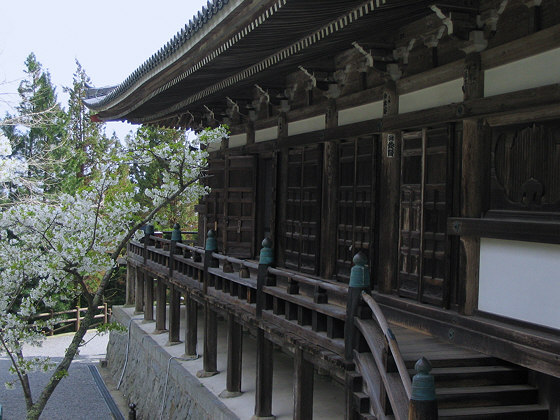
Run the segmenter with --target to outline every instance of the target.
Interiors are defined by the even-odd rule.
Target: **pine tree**
[[[60,187],[62,191],[72,193],[92,179],[99,169],[99,164],[105,160],[111,150],[120,145],[117,136],[107,137],[104,125],[90,121],[90,112],[82,102],[90,79],[77,59],[76,61],[76,70],[73,76],[73,85],[63,89],[69,96],[67,116],[68,120],[67,128],[68,132],[67,145],[61,150],[60,157],[61,162],[60,179],[61,183]]]

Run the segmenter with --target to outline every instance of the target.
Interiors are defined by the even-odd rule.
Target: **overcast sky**
[[[96,87],[119,84],[148,58],[168,41],[206,4],[206,0],[166,0],[158,1],[136,0],[98,0],[94,2],[85,2],[73,0],[1,0],[0,6],[0,116],[18,103],[17,87],[23,76],[24,62],[29,53],[34,52],[39,62],[50,72],[53,84],[57,86],[58,100],[66,107],[67,98],[62,92],[62,86],[71,86],[73,74],[76,68],[75,59],[79,60]],[[133,126],[125,124],[113,123],[106,128],[109,135],[115,130],[121,139]]]

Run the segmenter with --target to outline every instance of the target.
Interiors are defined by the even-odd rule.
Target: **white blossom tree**
[[[168,203],[179,198],[187,202],[195,202],[206,190],[199,181],[203,177],[206,158],[205,144],[221,140],[228,133],[224,127],[204,131],[197,136],[185,135],[171,143],[151,145],[140,137],[131,138],[126,151],[104,162],[98,178],[75,195],[59,194],[54,197],[31,195],[9,204],[0,213],[0,350],[7,354],[12,362],[12,371],[22,387],[26,403],[28,419],[38,419],[58,383],[64,378],[88,328],[92,323],[108,282],[118,266],[117,259],[125,249],[128,241]],[[72,300],[79,295],[86,299],[88,310],[62,360],[56,364],[47,359],[27,359],[23,353],[23,344],[41,345],[49,321],[34,321],[34,315],[51,307],[59,300]],[[134,200],[135,192],[130,185],[120,182],[119,168],[132,162],[139,166],[148,165],[156,159],[163,170],[163,185],[159,188],[144,192],[153,200],[147,208]],[[27,171],[26,165],[34,164],[10,157],[11,150],[4,137],[0,137],[0,182],[17,182]],[[37,370],[52,370],[50,379],[37,398],[33,397],[29,384],[28,373]],[[99,275],[100,280],[92,282],[92,274]]]

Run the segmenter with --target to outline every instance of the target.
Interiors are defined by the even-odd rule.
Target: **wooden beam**
[[[460,214],[464,217],[481,217],[483,210],[489,203],[482,203],[485,198],[484,189],[489,180],[485,178],[485,168],[490,159],[489,154],[485,152],[482,123],[481,119],[463,119],[461,198]],[[472,315],[478,306],[478,294],[480,251],[480,238],[464,237],[461,241],[459,265],[460,282],[463,286],[461,291],[462,297],[459,303],[460,311],[466,315]],[[471,53],[465,59],[464,88],[464,96],[465,102],[482,98],[484,94],[484,74],[482,70],[480,53]]]
[[[134,271],[135,281],[135,314],[143,313],[144,301],[144,273],[140,269],[136,267]]]
[[[166,331],[166,295],[167,287],[165,283],[162,278],[157,278],[156,295],[156,333],[161,333]]]
[[[337,198],[339,178],[338,173],[338,144],[332,140],[324,144],[323,158],[322,195],[321,224],[321,235],[323,246],[320,255],[320,275],[324,278],[331,279],[335,273],[336,253],[337,244],[336,240],[337,222]],[[326,124],[327,128],[333,128],[337,126],[338,122],[336,104],[335,100],[330,100],[326,120]]]
[[[198,357],[197,350],[197,337],[198,315],[198,304],[193,298],[191,292],[186,292],[185,297],[186,309],[185,313],[186,317],[185,328],[185,358],[192,359]]]
[[[377,199],[378,222],[377,226],[378,248],[374,254],[377,255],[376,268],[377,289],[383,293],[389,293],[395,287],[398,273],[398,256],[399,230],[400,184],[401,162],[401,134],[397,131],[392,132],[383,132],[381,136],[381,146],[377,149],[380,154],[378,161],[380,166],[377,184],[378,192]],[[391,83],[386,85],[384,96],[384,113],[388,116],[398,114],[398,98],[395,84]]]
[[[560,221],[524,221],[507,219],[485,218],[448,218],[448,234],[451,235],[494,238],[500,239],[556,244],[560,244]]]
[[[251,420],[262,420],[269,419],[271,420],[275,418],[272,414],[273,358],[273,347],[272,342],[265,337],[263,330],[259,328],[257,332],[256,389],[255,400],[255,413]]]
[[[204,305],[204,310],[205,332],[204,339],[203,362],[203,369],[195,374],[200,378],[210,377],[219,373],[217,369],[217,313],[212,309],[210,304],[206,301]]]
[[[145,281],[144,290],[145,294],[144,301],[144,309],[145,307],[144,316],[144,321],[154,321],[154,280],[152,276],[146,273],[144,274]]]
[[[226,390],[220,394],[220,398],[229,398],[241,395],[242,369],[242,364],[243,332],[241,324],[237,323],[232,313],[228,313],[227,326],[228,330],[227,341],[227,363],[226,386]]]
[[[294,356],[294,376],[293,391],[294,405],[293,420],[312,420],[313,416],[313,398],[314,376],[314,367],[312,363],[305,359],[303,349],[300,347],[297,347]]]
[[[181,342],[180,339],[180,293],[177,287],[171,284],[170,289],[169,318],[169,344],[176,344]]]

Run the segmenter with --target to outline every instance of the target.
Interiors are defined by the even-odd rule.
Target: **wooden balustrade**
[[[272,370],[271,343],[267,335],[272,327],[283,331],[284,340],[292,340],[296,351],[294,369],[295,389],[305,389],[306,398],[313,400],[308,381],[312,367],[303,355],[307,349],[323,349],[341,360],[346,359],[347,381],[352,384],[359,382],[352,371],[354,365],[363,373],[369,402],[375,413],[387,413],[386,400],[390,403],[396,419],[406,419],[412,393],[411,381],[399,351],[396,340],[380,309],[371,296],[363,292],[369,290],[369,275],[361,256],[355,266],[368,283],[356,288],[351,276],[350,285],[304,275],[290,270],[274,267],[270,242],[264,241],[259,263],[223,255],[217,252],[215,234],[209,231],[206,249],[148,234],[143,243],[131,242],[128,248],[128,260],[136,269],[137,286],[136,297],[151,299],[138,284],[148,287],[149,279],[157,278],[158,287],[158,308],[166,307],[164,288],[169,287],[171,291],[170,312],[170,342],[178,342],[178,293],[184,293],[186,306],[185,358],[196,358],[198,300],[204,306],[204,339],[203,369],[197,374],[202,377],[217,374],[217,309],[212,302],[219,302],[220,307],[228,309],[228,359],[226,388],[222,394],[223,398],[239,395],[241,388],[242,332],[239,313],[257,323],[257,397],[255,413],[256,417],[271,416]],[[294,397],[294,418],[309,418],[310,405],[302,399],[303,393]],[[165,316],[161,308],[156,317],[157,329],[165,329]],[[349,414],[355,409],[355,399],[353,395],[347,409]],[[149,308],[146,302],[136,308]],[[144,281],[144,273],[149,273]]]

